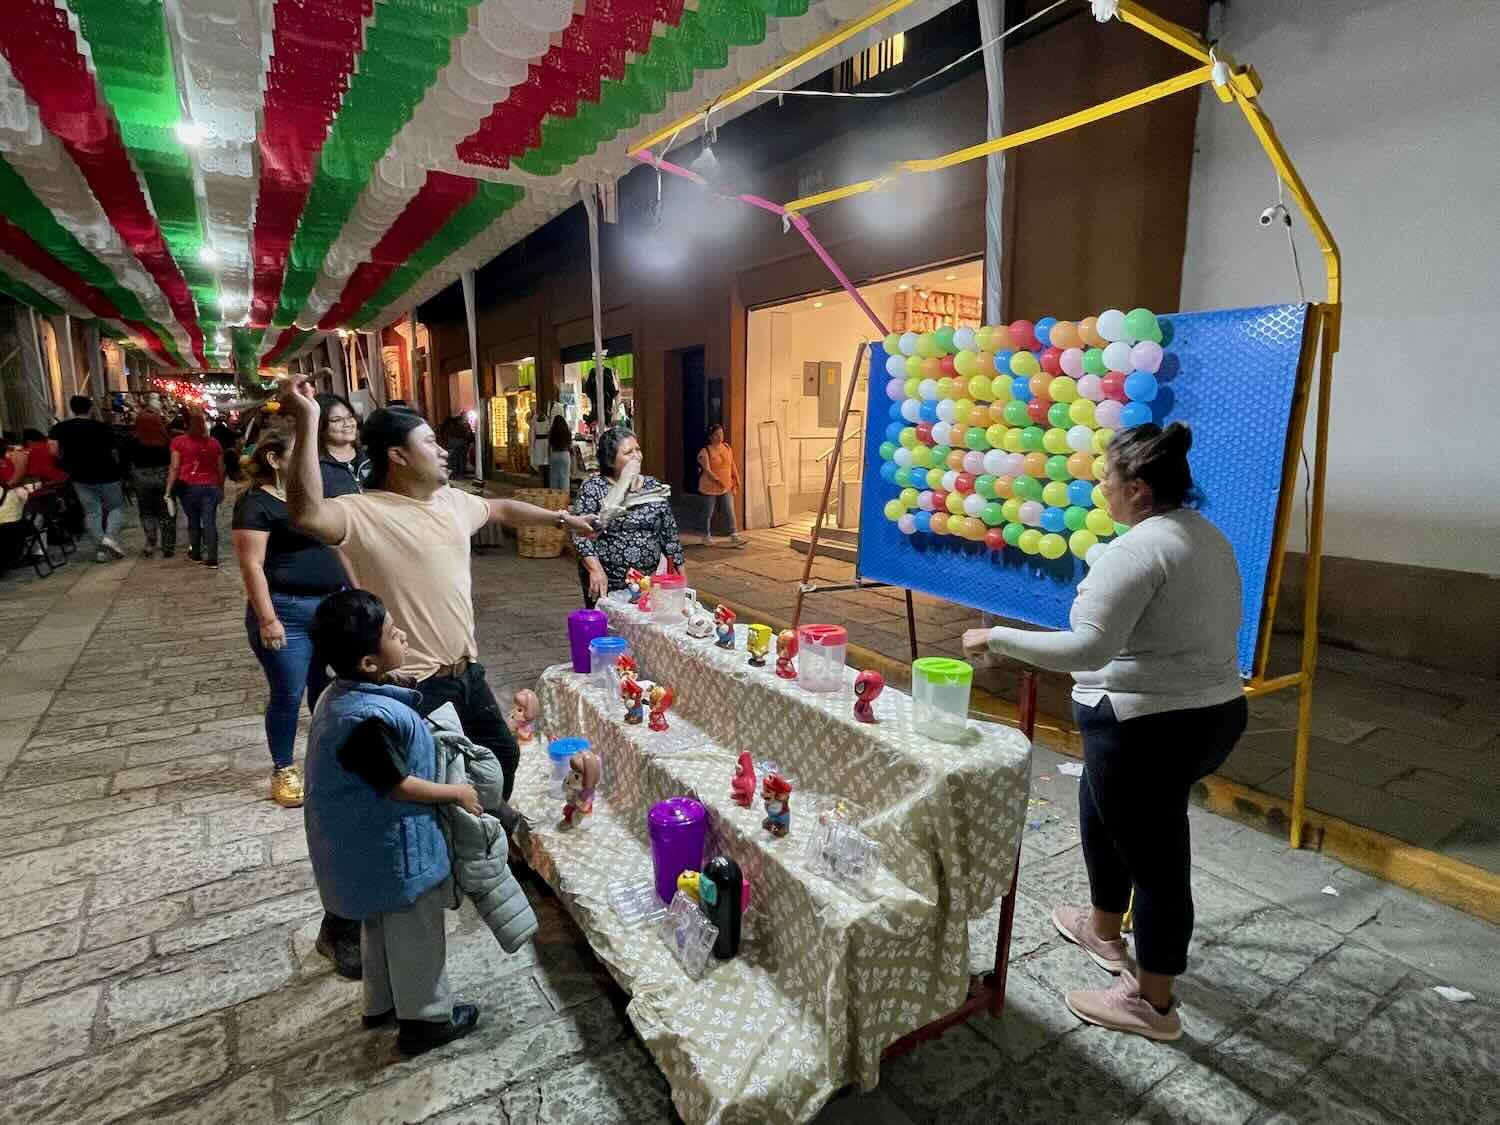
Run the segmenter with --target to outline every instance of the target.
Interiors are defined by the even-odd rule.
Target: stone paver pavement
[[[533,947],[508,958],[469,910],[450,915],[450,973],[459,992],[483,1004],[486,1018],[475,1036],[414,1061],[399,1059],[390,1034],[357,1029],[358,987],[336,978],[312,948],[319,914],[298,813],[271,806],[260,716],[265,687],[245,640],[238,578],[232,566],[213,574],[179,560],[71,564],[47,580],[0,580],[0,1120],[23,1122],[379,1122],[636,1123],[673,1120],[666,1086],[622,1015],[624,1000],[552,898],[532,889],[543,926]],[[1061,1007],[1060,991],[1103,979],[1052,931],[1046,912],[1055,899],[1084,900],[1074,808],[1078,781],[1059,772],[1060,758],[1041,750],[1026,841],[1006,1014],[975,1020],[886,1068],[879,1090],[830,1104],[822,1122],[1003,1121],[1494,1121],[1493,1076],[1500,1068],[1500,987],[1496,929],[1233,823],[1194,811],[1199,935],[1181,996],[1189,1035],[1175,1045],[1150,1044],[1081,1026]],[[523,560],[498,550],[475,557],[482,652],[502,696],[566,654],[561,621],[578,596],[572,563]],[[1442,1000],[1432,986],[1451,984],[1479,994],[1470,1004]]]

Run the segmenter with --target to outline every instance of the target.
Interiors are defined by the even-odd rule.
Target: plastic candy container
[[[564,798],[563,784],[567,777],[570,767],[569,759],[575,754],[592,750],[588,739],[578,738],[554,739],[549,745],[547,751],[549,755],[551,795]]]
[[[661,923],[664,939],[690,979],[696,980],[701,978],[709,956],[718,938],[718,929],[704,914],[698,904],[685,894],[676,892]]]
[[[830,810],[820,813],[804,854],[810,869],[831,880],[841,883],[862,896],[869,897],[872,893],[873,880],[880,863],[881,849],[880,844],[864,834],[852,823]]]
[[[828,624],[806,624],[798,628],[799,656],[797,673],[799,682],[804,689],[816,692],[835,692],[842,688],[848,638],[845,628]]]
[[[607,631],[607,617],[603,611],[595,609],[580,609],[568,614],[567,630],[574,673],[586,674],[591,671],[590,656],[590,642],[595,638],[603,636]]]
[[[705,807],[696,798],[674,797],[657,803],[648,811],[647,818],[657,892],[662,902],[670,902],[676,892],[678,876],[684,871],[700,871],[707,832],[707,816]]]
[[[959,742],[965,736],[973,672],[972,667],[964,661],[940,657],[926,657],[912,663],[913,727],[915,732],[940,741]]]
[[[686,579],[684,575],[668,573],[652,576],[652,621],[665,625],[675,625],[685,622],[686,598]]]
[[[643,921],[658,920],[666,915],[666,907],[657,895],[653,878],[620,879],[607,886],[607,895],[616,914],[624,925],[633,926]]]
[[[631,654],[631,648],[626,638],[615,636],[601,636],[589,641],[589,651],[592,681],[604,694],[606,698],[613,700],[619,697],[619,675],[615,664],[620,656]]]

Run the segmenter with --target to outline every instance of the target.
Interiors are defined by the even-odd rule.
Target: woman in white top
[[[1101,485],[1110,513],[1132,530],[1109,547],[1079,586],[1070,614],[1070,631],[1043,633],[1001,627],[966,631],[965,649],[1001,654],[1046,669],[1074,674],[1074,713],[1083,738],[1085,769],[1080,786],[1080,834],[1093,902],[1089,908],[1059,905],[1051,916],[1058,931],[1120,980],[1111,989],[1070,991],[1065,999],[1076,1016],[1094,1024],[1158,1039],[1175,1039],[1183,1033],[1172,995],[1174,978],[1183,972],[1193,927],[1187,806],[1190,786],[1222,765],[1245,729],[1248,714],[1237,663],[1237,638],[1241,617],[1241,584],[1232,549],[1223,534],[1203,516],[1184,507],[1195,495],[1187,456],[1193,437],[1186,426],[1176,422],[1165,429],[1151,423],[1124,431],[1111,444]],[[1136,961],[1132,966],[1120,926],[1133,890]]]

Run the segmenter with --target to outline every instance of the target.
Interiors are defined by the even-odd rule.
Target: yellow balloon
[[[1076,557],[1082,559],[1087,555],[1088,551],[1098,543],[1097,535],[1086,528],[1072,533],[1068,543],[1069,548]]]
[[[1091,497],[1094,508],[1108,513],[1108,506],[1102,488],[1097,485],[1091,490]]]
[[[930,469],[933,465],[933,456],[931,446],[919,445],[911,449],[913,465],[922,469]]]
[[[1001,448],[1003,444],[1007,430],[1003,423],[995,423],[986,428],[986,438],[991,448]]]
[[[1023,502],[1019,497],[1011,497],[1002,504],[1002,513],[1007,523],[1020,523],[1020,509]]]
[[[1010,376],[996,376],[991,380],[990,391],[991,401],[1000,404],[1011,401],[1012,396],[1012,381]]]
[[[939,398],[944,398],[953,397],[954,380],[950,377],[944,376],[937,380],[937,390]]]
[[[1114,533],[1113,522],[1105,511],[1097,507],[1090,510],[1087,515],[1085,521],[1086,528],[1097,536],[1108,536]]]
[[[1043,487],[1042,502],[1052,507],[1065,508],[1069,506],[1069,496],[1067,484],[1061,481],[1052,480]],[[903,499],[905,491],[915,491],[907,489],[903,491]],[[915,499],[912,502],[911,506],[915,504]]]
[[[905,514],[906,510],[899,500],[893,499],[886,502],[884,506],[884,513],[887,519],[893,522],[897,521]]]
[[[1023,430],[1017,427],[1007,428],[1001,448],[1010,453],[1019,453],[1024,452]]]
[[[1019,376],[1028,377],[1038,374],[1041,370],[1039,362],[1035,354],[1025,350],[1019,350],[1014,353],[1010,361],[1010,366],[1012,373]]]
[[[1090,400],[1078,397],[1069,404],[1069,415],[1071,422],[1075,425],[1082,425],[1092,427],[1096,424],[1095,411],[1095,404]]]
[[[1070,377],[1064,375],[1053,378],[1049,386],[1049,397],[1055,402],[1072,403],[1078,400],[1077,383]]]
[[[1045,431],[1043,438],[1043,447],[1046,452],[1053,454],[1066,454],[1071,451],[1067,441],[1067,432],[1059,428],[1052,428]]]
[[[1103,479],[1107,474],[1107,460],[1102,454],[1094,458],[1092,466],[1093,472],[1094,479]]]
[[[967,424],[974,409],[974,403],[965,397],[955,401],[954,412],[954,420],[956,424],[965,425]]]
[[[968,377],[977,373],[977,361],[973,352],[968,350],[959,350],[953,358],[953,362],[955,370],[959,376]]]
[[[1068,550],[1068,543],[1060,534],[1050,533],[1043,536],[1038,546],[1042,556],[1047,559],[1054,560],[1062,557]]]
[[[910,487],[906,487],[901,490],[898,499],[905,509],[909,510],[917,506],[919,494],[917,490]]]
[[[908,426],[903,428],[899,434],[899,444],[904,447],[910,449],[919,444],[915,429],[916,428]]]
[[[948,512],[956,516],[962,516],[964,509],[964,495],[956,491],[952,491],[947,494],[945,498],[945,506]]]
[[[992,397],[992,380],[986,376],[974,374],[967,384],[970,397],[976,401],[989,401]]]
[[[982,352],[991,352],[994,348],[994,328],[983,326],[975,330],[975,337],[976,347]]]
[[[909,357],[907,363],[908,377],[904,384],[904,394],[906,398],[915,398],[919,397],[920,377],[911,371],[911,361],[917,357]]]
[[[1104,454],[1113,439],[1115,431],[1107,427],[1096,430],[1092,437],[1092,448],[1096,454]]]
[[[1041,532],[1034,528],[1029,528],[1022,532],[1017,545],[1028,555],[1038,554],[1043,536]]]

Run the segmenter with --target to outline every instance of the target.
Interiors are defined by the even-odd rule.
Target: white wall
[[[1266,84],[1262,102],[1338,241],[1344,260],[1345,312],[1334,386],[1325,552],[1332,555],[1487,573],[1500,572],[1500,316],[1500,66],[1500,3],[1480,0],[1233,0],[1219,11],[1222,43],[1243,62],[1253,63]],[[1200,108],[1183,282],[1183,309],[1230,307],[1295,300],[1297,292],[1283,233],[1257,225],[1258,212],[1276,200],[1274,176],[1241,115],[1205,91]],[[1309,299],[1321,300],[1326,290],[1321,255],[1299,216],[1294,225]]]

